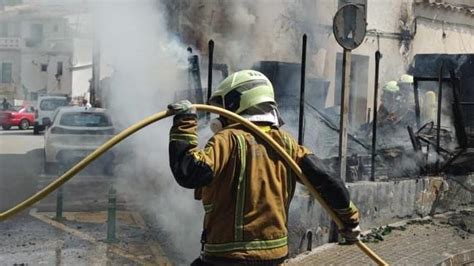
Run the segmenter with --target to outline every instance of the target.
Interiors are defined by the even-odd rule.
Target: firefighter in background
[[[404,74],[399,77],[398,85],[400,89],[401,103],[401,108],[406,109],[406,111],[410,111],[414,113],[415,108],[415,104],[414,83],[414,79],[412,75]]]
[[[222,117],[213,120],[210,127],[215,133],[203,150],[198,149],[197,117],[190,101],[182,101],[168,106],[175,114],[170,134],[169,153],[171,169],[176,180],[181,186],[195,190],[195,198],[202,201],[205,213],[202,241],[201,257],[195,260],[192,265],[234,265],[241,264],[276,265],[281,263],[288,257],[288,213],[289,205],[295,190],[297,178],[282,158],[266,143],[240,124],[234,123]],[[252,121],[282,146],[297,163],[315,188],[344,223],[344,229],[340,232],[346,243],[351,244],[357,241],[360,233],[359,225],[359,212],[350,199],[348,191],[340,179],[330,174],[330,170],[312,153],[306,148],[297,144],[292,136],[280,129],[282,124],[274,97],[272,84],[262,73],[251,70],[244,70],[232,74],[220,84],[208,103],[236,113]]]
[[[396,81],[388,81],[383,87],[383,92],[381,102],[378,112],[378,119],[377,124],[382,125],[388,123],[392,123],[396,121],[397,117],[397,112],[399,108],[400,93],[400,89]]]
[[[393,129],[398,128],[406,128],[406,126],[414,126],[416,120],[415,117],[415,105],[413,89],[413,77],[408,75],[403,75],[399,81],[390,81],[385,84],[383,88],[383,92],[380,106],[378,112],[378,124],[383,127],[384,126],[392,127]]]

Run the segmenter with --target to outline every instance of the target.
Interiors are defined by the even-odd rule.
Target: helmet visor
[[[223,108],[224,106],[223,98],[220,96],[212,96],[208,101],[208,105],[211,105]]]

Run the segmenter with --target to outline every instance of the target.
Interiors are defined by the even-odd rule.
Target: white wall
[[[80,66],[90,64],[92,63],[92,49],[93,43],[91,39],[79,39],[75,38],[74,41],[74,59],[73,61],[75,66]],[[88,92],[89,86],[89,81],[92,77],[92,68],[86,68],[88,69],[77,70],[72,73],[73,78],[72,83],[72,96],[84,96]]]
[[[30,28],[32,24],[43,24],[43,41],[41,45],[33,47],[23,47],[21,54],[21,70],[22,84],[31,92],[35,92],[46,88],[48,93],[60,93],[71,94],[72,90],[72,75],[70,70],[72,57],[72,39],[69,35],[66,20],[61,18],[33,18],[29,19],[23,19],[21,25],[21,36],[26,39],[31,38],[31,33]],[[63,62],[63,74],[58,81],[56,76],[57,72],[57,62]],[[47,64],[47,72],[41,71],[41,64]]]
[[[414,42],[413,40],[412,54],[423,53],[474,53],[474,28],[461,27],[457,27],[450,25],[442,25],[442,23],[434,21],[433,22],[418,20],[417,25],[417,30]],[[443,39],[443,30],[446,36]],[[474,18],[473,20],[473,27],[474,25]]]

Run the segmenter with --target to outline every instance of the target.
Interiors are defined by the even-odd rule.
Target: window
[[[57,71],[56,76],[62,76],[63,72],[63,62],[57,62]]]
[[[44,99],[46,100],[42,100],[40,104],[40,109],[44,111],[51,111],[55,110],[59,107],[68,105],[68,101],[65,99]]]
[[[60,121],[60,125],[66,126],[83,127],[107,127],[112,126],[110,121],[106,115],[101,113],[95,113],[79,112],[77,113],[66,113],[62,115]]]
[[[53,27],[53,30],[54,32],[58,32],[59,28],[59,27],[56,23]]]
[[[12,83],[12,63],[2,63],[2,70],[1,82],[4,83]]]
[[[31,24],[30,27],[30,37],[26,42],[26,46],[30,47],[34,47],[42,43],[43,39],[43,25],[41,24]]]
[[[48,64],[41,64],[41,71],[43,72],[47,72]]]

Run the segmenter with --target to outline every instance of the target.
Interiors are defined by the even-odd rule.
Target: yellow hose
[[[167,111],[162,111],[147,118],[133,125],[116,135],[83,159],[54,181],[44,188],[19,204],[1,213],[0,214],[0,222],[31,206],[42,199],[65,183],[80,171],[101,155],[124,139],[141,129],[153,123],[172,115],[174,113]],[[300,168],[279,144],[271,138],[257,126],[251,122],[234,113],[218,107],[200,104],[192,105],[199,111],[209,112],[221,115],[227,118],[237,122],[245,126],[267,142],[280,154],[298,176],[300,180],[308,189],[335,222],[339,228],[343,228],[343,223],[336,215],[310,183]],[[379,265],[389,265],[363,243],[359,240],[356,245],[375,262]]]

